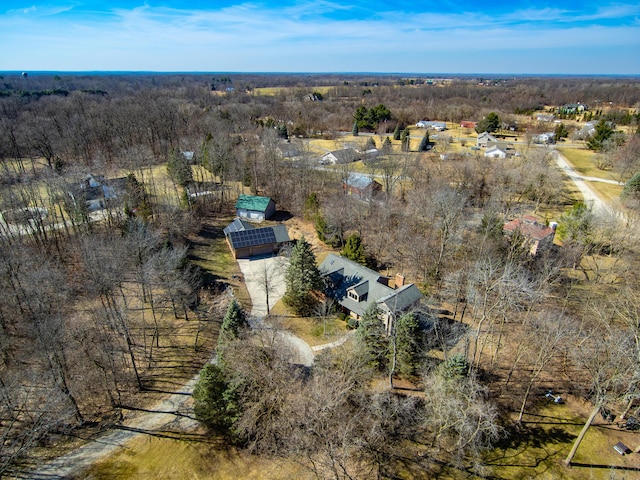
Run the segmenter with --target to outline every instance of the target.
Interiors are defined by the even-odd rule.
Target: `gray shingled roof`
[[[407,309],[423,296],[414,284],[408,284],[398,289],[394,289],[388,286],[388,278],[383,275],[355,262],[335,254],[329,254],[319,267],[321,275],[329,281],[328,295],[335,299],[341,306],[359,315],[363,315],[366,310],[373,302],[388,310],[401,311]],[[366,295],[365,299],[359,302],[348,297],[347,292],[353,288],[361,298]]]

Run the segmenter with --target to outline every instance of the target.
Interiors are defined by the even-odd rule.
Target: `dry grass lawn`
[[[212,443],[204,436],[188,436],[172,438],[169,436],[155,435],[136,440],[107,459],[94,465],[78,479],[107,480],[227,480],[245,479],[266,480],[312,479],[310,474],[294,463],[255,457],[221,444]]]
[[[565,157],[578,173],[584,176],[588,176],[592,177],[601,178],[608,180],[616,180],[614,173],[610,170],[604,170],[598,169],[594,160],[596,153],[585,148],[558,147],[558,149]]]

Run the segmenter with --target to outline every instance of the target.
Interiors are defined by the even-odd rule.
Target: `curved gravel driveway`
[[[194,428],[198,424],[193,415],[191,396],[199,377],[197,374],[177,392],[168,396],[149,409],[138,413],[133,418],[125,420],[121,426],[115,426],[108,432],[71,452],[56,459],[34,471],[21,473],[16,478],[59,480],[71,478],[98,461],[117,451],[135,438],[156,431],[168,431],[183,432]],[[251,322],[253,327],[257,329],[263,328],[266,333],[272,330],[262,322],[267,312],[266,295],[264,285],[265,273],[270,287],[268,304],[273,305],[281,298],[285,290],[284,274],[288,260],[282,257],[265,257],[251,260],[238,260],[252,301]],[[283,347],[291,349],[292,362],[310,366],[314,363],[314,352],[306,342],[290,333],[281,331],[276,331],[277,339]]]

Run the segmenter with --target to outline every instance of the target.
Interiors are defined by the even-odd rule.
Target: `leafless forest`
[[[580,196],[555,165],[550,149],[522,145],[522,155],[502,160],[448,151],[446,134],[430,152],[403,151],[396,142],[384,152],[383,138],[422,119],[450,122],[477,121],[495,111],[505,125],[532,133],[545,130],[534,121],[534,115],[574,101],[586,103],[595,116],[625,127],[624,139],[601,155],[624,182],[640,169],[638,137],[640,81],[623,78],[457,78],[433,83],[390,76],[289,75],[86,75],[4,75],[0,80],[0,286],[0,476],[79,430],[118,422],[123,408],[145,405],[145,391],[171,390],[197,372],[212,354],[223,313],[226,278],[196,267],[190,258],[193,240],[204,228],[221,234],[215,220],[228,218],[240,189],[272,197],[280,209],[317,227],[320,218],[329,243],[340,249],[350,234],[360,235],[370,263],[382,272],[401,272],[422,288],[433,311],[448,311],[447,320],[432,317],[437,326],[430,346],[444,354],[464,354],[475,376],[453,393],[447,383],[425,373],[432,367],[427,360],[407,379],[428,393],[425,398],[391,394],[368,405],[370,422],[354,426],[364,437],[366,455],[354,456],[335,450],[322,451],[305,436],[295,440],[309,457],[320,477],[344,461],[335,478],[346,478],[367,464],[367,475],[391,476],[393,461],[417,433],[402,418],[417,418],[416,409],[438,413],[423,417],[419,431],[427,431],[429,457],[455,463],[457,457],[478,459],[485,440],[507,433],[549,384],[589,403],[595,415],[602,407],[633,414],[640,391],[640,293],[637,203],[629,200],[620,215],[600,216],[573,208]],[[266,435],[251,444],[258,453],[273,454],[281,437],[301,431],[283,425],[284,418],[305,418],[323,439],[354,433],[336,429],[362,413],[355,398],[344,404],[339,391],[360,391],[359,364],[338,377],[328,364],[347,360],[327,359],[310,390],[283,406],[276,425],[245,424],[247,431]],[[339,148],[341,135],[352,132],[357,107],[387,106],[393,116],[357,136],[364,150],[368,138],[386,155],[364,168],[383,184],[382,195],[370,202],[343,194],[342,182],[354,167],[318,168],[318,153],[309,146],[308,139],[322,139]],[[530,212],[561,223],[563,242],[533,258],[520,242],[504,240],[502,223]],[[72,194],[88,176],[119,180],[122,194],[96,211]],[[251,381],[283,385],[305,381],[277,362],[268,374],[257,358],[250,358],[261,375]],[[338,404],[342,414],[327,425],[305,416],[319,398]],[[195,163],[181,173],[182,152],[194,152]],[[298,148],[295,160],[282,155],[283,144]],[[443,162],[440,152],[453,154]]]

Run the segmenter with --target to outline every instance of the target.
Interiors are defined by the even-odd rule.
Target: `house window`
[[[359,298],[357,294],[354,290],[349,290],[348,293],[348,297],[354,300],[359,301]]]

